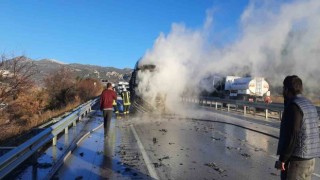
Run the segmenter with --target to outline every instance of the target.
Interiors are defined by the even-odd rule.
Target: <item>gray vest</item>
[[[297,157],[304,158],[313,158],[320,157],[320,146],[319,127],[318,129],[319,123],[319,119],[318,115],[317,110],[313,104],[307,99],[300,95],[297,95],[293,102],[294,103],[302,110],[303,114],[303,118],[301,128],[292,155]]]

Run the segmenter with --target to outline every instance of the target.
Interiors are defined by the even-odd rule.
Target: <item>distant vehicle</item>
[[[264,77],[247,77],[231,76],[227,76],[219,79],[215,78],[213,83],[216,89],[216,93],[225,98],[230,99],[236,99],[250,101],[263,101],[267,103],[271,103],[269,83],[266,81]]]
[[[129,88],[129,83],[128,82],[120,81],[119,81],[116,87],[118,93],[121,94],[121,93],[124,89],[129,90],[130,86]]]

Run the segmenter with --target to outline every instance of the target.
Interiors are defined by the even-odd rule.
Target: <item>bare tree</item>
[[[75,79],[73,74],[68,68],[62,67],[58,70],[58,71],[50,73],[48,76],[44,78],[44,81],[45,87],[49,96],[50,102],[49,108],[51,109],[55,109],[60,108],[66,106],[69,102],[73,102],[76,98],[76,90]]]
[[[88,101],[89,99],[94,97],[100,95],[101,91],[103,90],[103,86],[101,82],[97,79],[89,78],[85,78],[87,79],[82,79],[77,82],[77,90],[78,94],[82,101]]]
[[[15,99],[19,93],[27,89],[31,88],[34,84],[31,77],[38,73],[37,67],[36,66],[33,62],[28,60],[25,56],[21,56],[10,59],[9,59],[4,55],[1,56],[0,69],[0,104],[2,103],[6,103],[7,101],[11,99]]]

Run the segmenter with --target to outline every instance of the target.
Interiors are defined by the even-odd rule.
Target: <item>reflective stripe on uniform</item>
[[[123,105],[130,105],[131,104],[130,101],[130,96],[128,91],[124,91],[123,93],[122,91]]]

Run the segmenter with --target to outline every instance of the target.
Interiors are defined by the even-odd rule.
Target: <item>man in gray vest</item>
[[[315,166],[315,158],[320,157],[320,153],[319,122],[319,118],[315,106],[307,99],[301,95],[303,88],[301,79],[298,76],[294,75],[292,76],[288,76],[284,79],[283,86],[284,110],[280,128],[280,135],[278,145],[277,155],[279,155],[279,159],[276,163],[275,167],[281,171],[281,179],[311,179]]]

